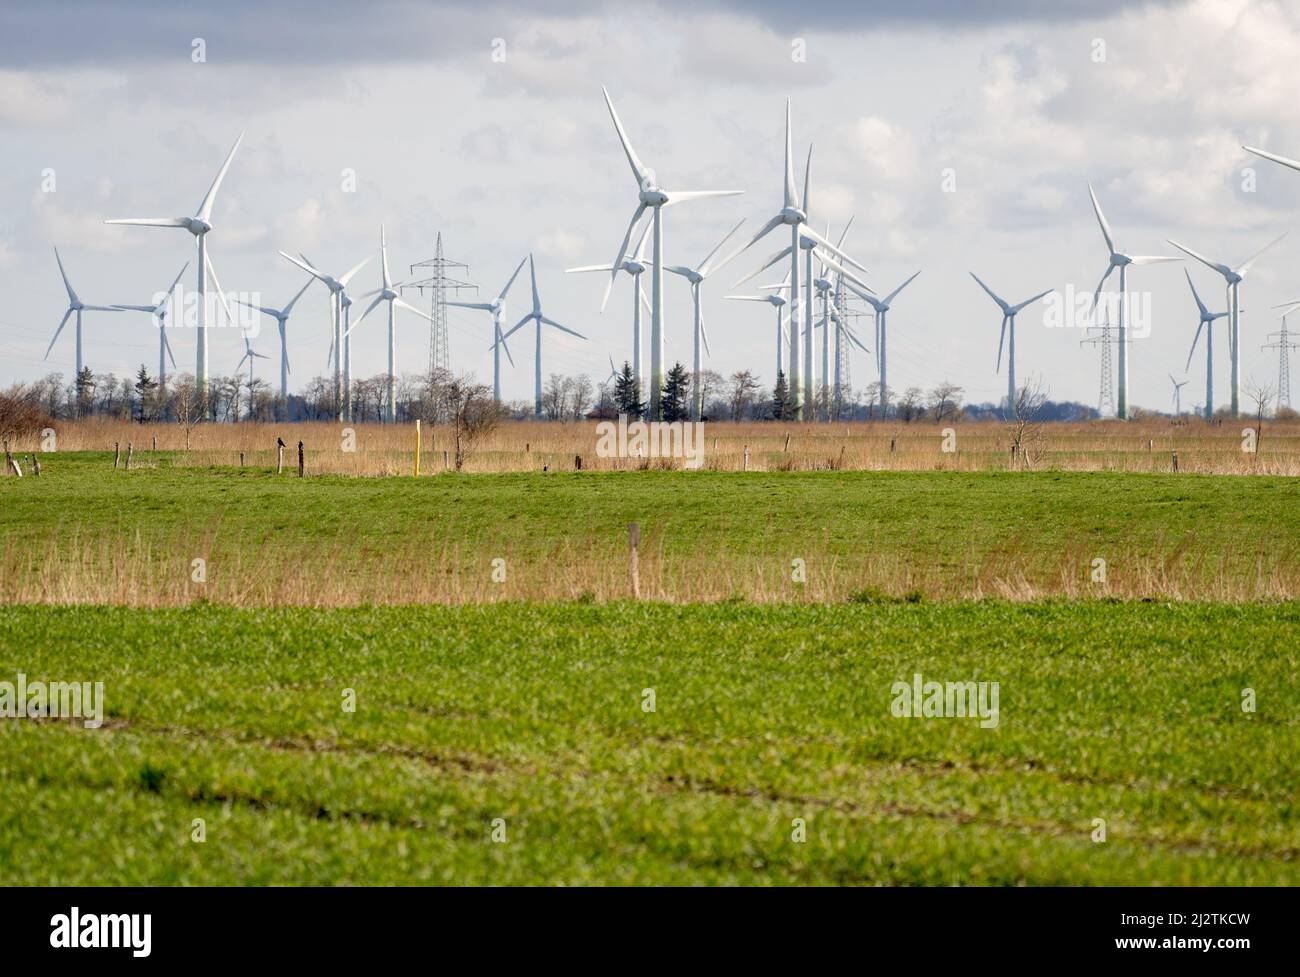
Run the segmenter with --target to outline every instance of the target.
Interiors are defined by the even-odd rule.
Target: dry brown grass
[[[1020,467],[1011,457],[1012,426],[999,423],[908,424],[892,421],[848,424],[757,423],[707,423],[705,430],[705,468],[739,472],[748,447],[750,471],[866,470],[924,470],[989,471]],[[287,442],[286,467],[296,466],[296,442],[303,440],[311,473],[375,476],[413,473],[415,444],[414,425],[310,423],[292,424],[256,423],[198,425],[188,432],[177,424],[140,424],[93,419],[56,425],[60,451],[112,451],[114,443],[173,453],[171,464],[196,467],[238,466],[241,451],[248,465],[273,467],[277,436]],[[1042,453],[1030,463],[1032,468],[1077,471],[1170,471],[1177,451],[1179,471],[1188,473],[1300,475],[1300,421],[1264,422],[1257,454],[1243,452],[1243,431],[1256,423],[1244,418],[1236,422],[1102,421],[1074,424],[1044,424],[1040,430]],[[596,423],[511,422],[502,425],[481,443],[465,463],[468,473],[572,469],[580,455],[584,470],[634,469],[648,465],[672,467],[672,461],[596,457]],[[432,474],[446,467],[443,454],[451,448],[451,429],[434,426],[423,432],[422,472]],[[949,454],[940,450],[945,427],[955,430],[957,450]],[[355,451],[343,451],[344,429],[355,431]],[[15,450],[36,450],[34,435],[16,443]]]

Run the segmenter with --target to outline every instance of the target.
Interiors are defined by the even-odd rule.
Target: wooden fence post
[[[1172,453],[1172,469],[1176,474],[1179,470],[1178,455],[1176,449]]]
[[[575,455],[575,471],[582,471],[582,459],[581,455]]]
[[[39,477],[41,472],[40,464],[36,454],[32,452],[31,457],[32,467],[34,476]]]
[[[420,473],[421,451],[421,421],[417,418],[415,421],[415,450],[414,473],[415,477],[419,477]]]
[[[304,445],[301,439],[298,443],[298,477],[303,477],[305,468],[304,459]]]
[[[115,471],[119,467],[120,455],[120,442],[115,442],[114,447],[115,449],[114,466]]]
[[[639,575],[639,552],[640,530],[638,523],[631,523],[629,527],[629,537],[630,579],[633,598],[640,598]]]
[[[133,443],[128,441],[128,447],[125,462],[125,469],[130,471],[131,462],[133,454]]]
[[[278,475],[282,473],[283,465],[283,457],[285,445],[282,438],[277,437],[277,459],[276,474]]]
[[[745,444],[743,452],[743,471],[749,471],[749,449],[747,444]]]

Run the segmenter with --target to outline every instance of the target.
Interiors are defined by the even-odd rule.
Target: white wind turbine
[[[776,292],[764,295],[725,295],[723,299],[730,300],[768,303],[776,309],[776,372],[778,376],[783,373],[783,341],[789,336],[785,324],[785,307],[788,303],[786,298]],[[788,288],[787,285],[780,288]]]
[[[506,296],[528,257],[524,257],[494,301],[490,303],[473,303],[447,300],[447,305],[488,311],[492,314],[494,342],[491,347],[494,357],[493,378],[494,400],[498,405],[501,401],[501,390],[500,377],[501,373],[500,354],[503,348],[512,367],[514,366],[512,356],[502,338],[501,320],[504,313]]]
[[[884,298],[878,299],[871,295],[865,294],[850,281],[846,281],[846,285],[873,308],[874,327],[879,385],[879,399],[882,417],[887,416],[888,389],[887,384],[887,316],[893,301],[921,272],[918,270]],[[1014,329],[1013,329],[1012,352],[1014,358]],[[1026,302],[1021,306],[1017,307],[1017,311],[1030,303]],[[1014,366],[1011,373],[1014,382]],[[1029,302],[1035,301],[1039,296]]]
[[[1011,418],[1017,418],[1015,370],[1016,357],[1015,318],[1020,311],[1051,293],[1053,289],[1046,290],[1016,305],[1011,305],[1000,297],[972,272],[971,275],[977,282],[1002,309],[1003,315],[998,353],[997,367],[999,372],[1003,348],[1009,334],[1008,355],[1008,413]]]
[[[208,313],[206,297],[207,278],[210,274],[218,294],[230,320],[234,321],[206,248],[206,234],[212,229],[211,214],[218,190],[243,139],[242,131],[222,165],[212,185],[200,204],[197,213],[191,217],[114,219],[106,220],[107,224],[135,225],[185,228],[196,238],[198,254],[197,271],[198,316],[196,366],[195,376],[201,402],[206,407],[208,384]]]
[[[399,307],[433,322],[432,317],[402,299],[397,291],[403,283],[392,282],[386,251],[386,239],[383,225],[381,225],[381,256],[382,284],[380,288],[363,294],[360,298],[375,297],[356,322],[347,326],[344,337],[350,351],[350,333],[382,302],[387,302],[387,338],[388,360],[386,410],[386,419],[390,424],[396,421],[395,344],[395,308]]]
[[[1240,368],[1239,351],[1240,329],[1239,287],[1250,268],[1261,255],[1285,238],[1288,232],[1284,232],[1235,269],[1223,264],[1215,262],[1169,238],[1168,243],[1221,274],[1226,282],[1229,313],[1230,395],[1231,417],[1238,418]]]
[[[53,336],[44,358],[47,359],[59,335],[70,317],[75,313],[76,320],[75,329],[75,364],[77,377],[81,374],[83,367],[82,344],[82,313],[87,310],[92,311],[115,312],[122,311],[119,307],[110,306],[87,305],[82,303],[72,286],[65,271],[57,247],[55,250],[56,258],[69,299],[68,308]]]
[[[618,271],[622,264],[635,226],[648,208],[652,210],[652,230],[653,238],[651,298],[651,358],[649,411],[651,420],[659,420],[663,377],[664,342],[663,327],[663,253],[662,208],[691,199],[736,195],[744,192],[736,190],[686,191],[669,191],[658,186],[654,171],[643,165],[632,148],[607,90],[602,86],[606,103],[638,186],[639,201],[617,255],[612,264],[611,274],[602,303],[603,310]]]
[[[1173,385],[1173,403],[1175,416],[1181,415],[1181,388],[1186,385],[1189,381],[1185,380],[1180,382],[1176,380],[1172,374],[1168,374],[1170,380]]]
[[[653,310],[639,283],[640,277],[650,264],[643,251],[653,222],[648,221],[645,225],[633,254],[625,257],[620,266],[606,264],[600,265],[584,266],[566,269],[566,273],[611,272],[623,271],[631,277],[633,285],[633,322],[631,366],[639,388],[643,393],[645,379],[642,373],[641,351],[643,345],[641,312],[643,304],[648,312]]]
[[[745,244],[735,254],[743,252],[776,228],[784,225],[790,227],[791,290],[790,343],[790,383],[795,419],[803,419],[803,397],[799,350],[801,334],[799,326],[799,301],[802,295],[799,262],[801,235],[810,239],[832,255],[859,268],[863,267],[810,227],[806,210],[801,209],[795,181],[791,135],[791,106],[787,98],[785,134],[785,179],[783,208],[773,217]],[[806,170],[805,191],[810,170],[811,148]],[[806,343],[811,351],[811,339]],[[731,260],[733,253],[723,263]]]
[[[344,380],[342,364],[344,293],[346,285],[356,273],[372,260],[373,255],[365,258],[342,276],[336,278],[320,271],[304,256],[296,258],[280,250],[279,254],[326,285],[331,294],[331,353],[333,357],[335,380],[334,386],[337,420],[342,421],[344,416],[343,384]]]
[[[531,320],[535,322],[536,329],[535,366],[535,417],[540,418],[542,413],[542,373],[541,360],[542,338],[542,325],[545,324],[581,339],[586,340],[585,336],[545,316],[542,310],[537,285],[533,257],[530,253],[529,258],[533,307],[519,322],[501,337],[501,343]]]
[[[159,389],[165,389],[166,375],[166,363],[169,358],[174,368],[175,360],[166,336],[166,317],[168,313],[168,306],[173,300],[174,290],[188,267],[187,261],[168,289],[155,305],[116,305],[115,308],[126,311],[144,312],[156,319],[160,337],[158,381]]]
[[[287,350],[287,339],[286,324],[294,306],[315,278],[310,278],[282,309],[259,306],[236,299],[237,303],[276,319],[279,333],[281,353],[280,360],[280,400],[283,411],[287,414],[288,394],[287,385],[290,368]]]
[[[1207,420],[1213,418],[1213,347],[1212,334],[1214,321],[1227,316],[1228,312],[1211,313],[1200,298],[1188,273],[1185,268],[1185,274],[1198,308],[1199,314],[1198,325],[1185,370],[1190,369],[1191,360],[1203,328],[1207,338],[1206,364],[1206,391],[1204,411]]]
[[[1126,279],[1128,265],[1144,265],[1183,260],[1168,256],[1132,256],[1116,250],[1110,227],[1103,214],[1093,187],[1089,181],[1088,187],[1093,207],[1109,252],[1109,264],[1094,293],[1094,318],[1101,290],[1111,273],[1118,267],[1120,276],[1118,323],[1119,373],[1117,415],[1120,419],[1128,420],[1128,373],[1127,302]]]
[[[691,419],[698,421],[702,416],[701,358],[701,341],[707,348],[708,344],[701,307],[700,286],[713,269],[711,263],[713,258],[721,248],[735,233],[744,222],[742,218],[718,243],[695,268],[683,266],[668,266],[665,270],[685,278],[690,286],[693,303],[693,386]]]
[[[249,419],[253,419],[254,409],[254,363],[256,358],[269,359],[265,354],[258,353],[253,349],[250,337],[246,332],[243,337],[245,345],[245,352],[235,367],[235,373],[238,374],[245,361],[249,366],[249,378],[248,382],[249,394]],[[236,401],[236,420],[238,420],[238,410]]]

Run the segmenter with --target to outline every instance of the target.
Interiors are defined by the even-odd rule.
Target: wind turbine
[[[652,308],[639,283],[639,279],[649,265],[644,253],[645,244],[653,223],[648,221],[643,228],[633,256],[625,257],[620,266],[608,265],[593,265],[566,269],[566,273],[609,272],[625,271],[633,280],[633,352],[631,364],[639,388],[644,388],[644,377],[642,373],[641,352],[642,346],[641,309],[643,304],[649,312]]]
[[[47,359],[59,335],[70,317],[75,313],[76,317],[75,336],[75,356],[76,374],[79,378],[83,368],[82,345],[82,311],[118,312],[123,310],[115,306],[86,305],[82,303],[72,286],[65,271],[57,248],[55,250],[56,257],[69,299],[68,308],[53,336],[44,358]]]
[[[247,361],[249,365],[249,420],[253,418],[254,391],[253,387],[254,381],[254,362],[256,358],[270,359],[264,354],[258,353],[253,349],[249,335],[245,333],[243,337],[245,345],[245,352],[235,367],[235,373],[238,373],[244,362]],[[238,412],[236,408],[236,420],[238,420]]]
[[[1239,348],[1240,330],[1239,287],[1249,269],[1260,256],[1288,235],[1284,232],[1257,252],[1239,267],[1235,269],[1223,264],[1215,262],[1169,238],[1167,242],[1224,276],[1227,287],[1227,297],[1229,308],[1230,397],[1231,416],[1237,419],[1239,411]]]
[[[114,305],[118,310],[146,312],[157,319],[160,337],[158,383],[160,389],[165,389],[166,371],[166,363],[169,358],[175,368],[175,360],[165,333],[168,302],[173,300],[174,290],[188,267],[187,261],[168,289],[155,305]]]
[[[1190,369],[1191,359],[1203,328],[1207,339],[1206,366],[1206,394],[1204,408],[1205,419],[1210,420],[1213,416],[1213,353],[1212,330],[1214,321],[1230,314],[1226,312],[1211,313],[1201,300],[1188,273],[1185,268],[1185,274],[1199,310],[1199,322],[1185,370]]]
[[[208,364],[207,303],[206,299],[207,277],[211,276],[228,317],[234,321],[207,251],[206,234],[212,229],[211,214],[219,188],[243,139],[242,131],[228,154],[209,190],[201,202],[196,214],[191,217],[116,219],[105,220],[106,224],[117,224],[185,228],[196,238],[198,255],[197,268],[198,316],[196,366],[195,376],[201,403],[206,411],[208,387]]]
[[[331,348],[334,361],[335,385],[335,402],[338,421],[342,421],[344,416],[342,353],[343,342],[342,329],[342,321],[344,308],[343,295],[346,286],[353,276],[372,260],[373,255],[368,256],[339,278],[335,278],[318,270],[304,255],[296,258],[280,250],[280,255],[310,274],[329,288],[331,295],[331,321],[332,333]]]
[[[638,186],[639,201],[613,264],[602,304],[603,310],[619,268],[622,264],[634,228],[648,208],[652,210],[653,243],[651,301],[651,365],[649,411],[651,420],[659,420],[663,370],[664,347],[663,326],[663,250],[662,207],[694,199],[738,195],[742,190],[670,191],[658,186],[654,170],[645,167],[638,158],[630,143],[607,90],[602,86],[605,100]]]
[[[294,306],[315,278],[309,278],[299,291],[282,309],[259,306],[236,299],[237,303],[272,317],[277,321],[281,350],[281,363],[280,400],[286,415],[288,401],[287,382],[290,369],[287,348],[286,324]]]
[[[1017,418],[1015,372],[1015,357],[1016,353],[1015,334],[1015,316],[1023,309],[1051,293],[1053,289],[1046,290],[1016,305],[1010,305],[1000,297],[972,272],[972,276],[977,282],[1001,308],[1003,313],[997,363],[1000,371],[1003,346],[1008,337],[1009,328],[1008,361],[1008,410],[1011,418]]]
[[[382,283],[381,288],[362,294],[361,298],[376,296],[356,322],[347,326],[344,337],[350,348],[350,333],[382,302],[387,302],[387,332],[388,356],[386,419],[390,424],[396,421],[395,345],[395,306],[417,314],[431,322],[432,317],[403,300],[397,290],[403,283],[392,282],[386,251],[386,240],[384,228],[381,223],[381,255]]]
[[[789,256],[791,260],[791,295],[794,300],[791,306],[790,329],[790,381],[795,419],[803,419],[800,363],[798,347],[800,339],[798,301],[801,295],[801,275],[799,267],[799,253],[801,246],[801,235],[810,238],[832,255],[859,268],[864,267],[808,226],[808,213],[801,208],[795,180],[791,134],[791,105],[787,98],[785,134],[785,179],[783,208],[762,227],[749,241],[723,262],[746,250],[777,227],[789,226],[791,234]],[[811,148],[806,170],[805,191],[810,170]]]
[[[1088,182],[1088,187],[1093,207],[1109,252],[1109,264],[1094,293],[1094,316],[1101,290],[1111,273],[1118,267],[1120,289],[1118,317],[1119,381],[1117,416],[1121,419],[1128,420],[1128,358],[1126,274],[1128,265],[1146,265],[1181,260],[1175,257],[1163,256],[1133,256],[1116,250],[1110,227],[1103,214],[1092,184]]]
[[[524,257],[520,262],[506,284],[492,303],[473,303],[454,301],[448,301],[447,305],[489,311],[492,315],[494,340],[492,347],[494,358],[494,400],[498,405],[501,401],[500,378],[500,353],[503,348],[512,367],[513,359],[502,337],[501,319],[504,312],[506,296],[528,257]]]
[[[882,418],[887,415],[887,316],[893,301],[921,272],[918,270],[884,298],[878,299],[871,295],[865,294],[850,281],[845,284],[873,308],[875,325],[874,331],[877,350],[877,364],[879,379],[879,393],[881,413]],[[1042,296],[1038,296],[1017,307],[1016,311],[1031,303]],[[1012,360],[1014,360],[1014,327],[1013,327],[1012,350]],[[1014,362],[1011,371],[1011,379],[1014,384]],[[994,295],[996,301],[1002,302]]]
[[[1181,415],[1181,388],[1186,385],[1189,381],[1185,380],[1181,382],[1177,381],[1172,374],[1168,374],[1170,380],[1173,385],[1173,400],[1175,416]]]
[[[530,252],[529,261],[532,289],[533,309],[499,339],[504,344],[505,340],[531,320],[535,321],[536,329],[535,370],[535,417],[540,419],[542,412],[542,370],[541,366],[542,328],[543,323],[581,339],[586,340],[585,336],[545,316],[542,310],[537,285],[533,257]]]
[[[724,299],[731,300],[758,302],[766,302],[776,309],[776,374],[781,375],[783,371],[782,345],[788,335],[788,331],[785,326],[785,307],[788,303],[786,297],[774,292],[770,294],[757,296],[745,295],[725,295]],[[780,286],[784,288],[789,286]]]
[[[722,247],[735,233],[744,222],[743,217],[718,243],[695,268],[683,266],[669,266],[665,270],[685,278],[690,286],[693,303],[693,355],[694,377],[691,420],[700,420],[702,413],[702,389],[700,381],[701,367],[701,340],[707,349],[708,344],[701,307],[700,286],[712,271],[711,263],[713,258]]]

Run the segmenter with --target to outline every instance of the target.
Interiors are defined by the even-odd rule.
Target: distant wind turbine
[[[642,372],[642,327],[641,312],[643,304],[648,312],[653,309],[638,281],[650,264],[645,255],[644,250],[653,222],[647,220],[633,253],[627,256],[618,267],[610,264],[583,266],[566,269],[566,273],[616,272],[621,270],[631,277],[633,286],[632,354],[631,367],[639,388],[644,392],[645,379]]]
[[[1186,385],[1189,381],[1185,380],[1180,382],[1176,380],[1172,374],[1168,374],[1170,380],[1173,385],[1173,400],[1175,416],[1181,415],[1181,388]]]
[[[201,402],[206,410],[208,389],[207,278],[210,274],[230,321],[234,321],[207,251],[206,234],[212,229],[211,216],[218,190],[243,139],[241,132],[222,165],[212,185],[200,204],[197,213],[191,217],[114,219],[106,220],[107,224],[134,225],[185,228],[196,238],[198,254],[197,267],[198,319],[196,365],[196,382]]]
[[[287,347],[286,325],[293,308],[315,278],[310,278],[282,309],[254,305],[237,299],[237,303],[260,312],[277,320],[281,351],[280,363],[281,367],[280,398],[282,409],[287,418],[288,393],[287,385],[290,368]]]
[[[245,352],[235,367],[235,373],[238,374],[245,361],[249,365],[249,378],[248,382],[249,392],[249,419],[253,419],[254,409],[254,363],[256,358],[269,359],[266,355],[256,352],[253,348],[250,337],[246,332],[243,337],[245,345]],[[236,409],[236,420],[238,420],[238,413]]]
[[[1051,293],[1052,289],[1046,290],[1016,305],[1010,305],[998,295],[972,272],[971,275],[976,281],[1002,309],[1003,315],[998,353],[998,369],[1000,369],[1003,347],[1009,333],[1008,356],[1008,407],[1009,417],[1017,418],[1015,370],[1016,361],[1015,316],[1023,309]]]
[[[488,311],[492,314],[494,340],[492,346],[494,361],[493,381],[494,401],[499,405],[501,401],[500,354],[503,348],[512,367],[513,359],[502,337],[501,319],[504,313],[506,296],[522,268],[524,263],[529,260],[526,255],[520,262],[501,291],[492,303],[472,303],[448,300],[447,305]]]
[[[757,302],[766,302],[776,309],[776,372],[779,376],[783,372],[783,342],[788,336],[788,331],[785,326],[785,307],[788,303],[785,297],[776,293],[764,295],[726,295],[723,299],[730,300]]]
[[[295,257],[279,250],[280,255],[326,285],[331,294],[331,325],[332,331],[331,346],[335,376],[334,389],[337,420],[342,421],[344,417],[344,382],[342,361],[343,337],[343,315],[345,307],[342,298],[347,284],[374,256],[368,256],[339,278],[321,272],[304,256]]]
[[[382,283],[380,288],[363,294],[360,298],[375,297],[356,322],[348,326],[345,335],[345,341],[350,335],[381,302],[387,302],[387,339],[388,361],[386,407],[386,419],[390,424],[396,421],[395,340],[395,308],[399,307],[433,322],[432,317],[402,299],[398,291],[403,283],[394,283],[391,278],[386,249],[386,239],[383,225],[381,223],[381,261]]]
[[[1115,268],[1119,268],[1119,300],[1118,323],[1119,373],[1117,415],[1120,419],[1127,420],[1129,415],[1128,396],[1128,368],[1127,303],[1126,278],[1128,265],[1144,265],[1182,260],[1171,256],[1133,256],[1117,250],[1114,244],[1111,229],[1103,214],[1092,184],[1088,182],[1088,187],[1093,207],[1109,252],[1109,264],[1094,293],[1094,315],[1103,285]]]
[[[884,298],[878,299],[861,291],[852,282],[846,282],[846,286],[871,306],[874,312],[875,327],[874,331],[877,354],[877,362],[881,416],[887,416],[887,400],[888,396],[887,377],[887,316],[893,301],[921,272],[918,270]],[[1012,350],[1014,358],[1014,337],[1013,335]],[[1011,372],[1014,383],[1014,364]],[[1025,306],[1017,306],[1017,311]]]
[[[642,164],[632,147],[607,90],[602,85],[605,101],[638,186],[639,201],[612,266],[611,275],[602,304],[603,310],[618,270],[622,264],[635,226],[648,208],[652,210],[653,240],[651,302],[651,366],[649,408],[651,420],[658,420],[660,416],[660,402],[663,377],[664,340],[663,335],[663,255],[662,208],[685,201],[703,198],[736,195],[744,192],[739,190],[671,191],[658,187],[655,172]]]
[[[1240,329],[1239,286],[1246,276],[1250,268],[1261,255],[1285,238],[1288,232],[1284,232],[1235,269],[1213,261],[1169,238],[1167,242],[1222,275],[1226,282],[1229,313],[1230,395],[1231,416],[1237,419],[1239,411],[1239,394],[1240,364],[1239,351]]]
[[[122,311],[119,307],[109,306],[89,305],[82,303],[72,286],[65,271],[57,247],[55,250],[56,258],[69,299],[68,308],[53,336],[44,358],[47,359],[59,335],[70,317],[75,313],[76,318],[75,329],[75,360],[76,374],[79,376],[83,368],[82,341],[82,311],[92,311],[115,312]]]
[[[700,420],[702,413],[703,403],[701,379],[701,341],[707,348],[708,344],[701,307],[700,286],[713,270],[711,263],[713,258],[722,247],[735,233],[744,222],[743,218],[729,231],[695,268],[683,266],[668,266],[665,270],[684,278],[689,282],[693,303],[693,386],[691,420]]]
[[[585,336],[545,316],[542,310],[537,285],[533,257],[530,253],[529,258],[533,307],[519,322],[501,337],[502,343],[531,320],[535,322],[536,331],[535,364],[535,417],[540,418],[542,414],[542,325],[545,324],[581,339],[586,340]]]
[[[173,302],[175,289],[188,267],[187,261],[156,305],[115,305],[117,309],[144,312],[156,319],[160,337],[158,381],[159,389],[165,389],[166,377],[166,363],[169,358],[174,369],[176,363],[166,336],[166,317],[168,313],[168,305]]]
[[[1200,298],[1188,273],[1185,268],[1185,274],[1199,310],[1199,321],[1185,370],[1190,370],[1191,360],[1203,328],[1206,336],[1206,392],[1204,406],[1204,413],[1207,420],[1212,419],[1214,410],[1213,379],[1213,323],[1218,319],[1227,316],[1228,312],[1211,313]]]

